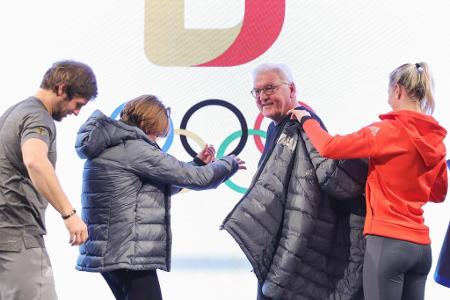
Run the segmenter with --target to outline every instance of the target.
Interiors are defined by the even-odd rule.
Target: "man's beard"
[[[61,113],[60,111],[56,111],[52,113],[52,117],[55,121],[59,122],[62,121],[62,120],[64,117]]]
[[[56,121],[60,122],[66,115],[65,113],[64,115],[64,108],[67,100],[65,98],[64,101],[60,102],[56,105],[54,107],[52,113],[52,118]]]

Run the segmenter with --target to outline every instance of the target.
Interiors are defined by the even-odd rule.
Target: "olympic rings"
[[[225,156],[225,152],[228,146],[235,140],[239,138],[238,145],[229,154],[239,155],[245,146],[249,135],[253,135],[253,137],[257,148],[262,154],[264,147],[261,137],[266,139],[266,132],[260,129],[264,116],[260,113],[259,113],[254,123],[254,129],[248,129],[247,123],[241,111],[234,105],[224,100],[216,99],[207,99],[196,104],[189,109],[184,115],[181,121],[179,129],[175,129],[171,118],[169,118],[169,131],[163,146],[161,148],[163,152],[167,152],[173,143],[175,134],[180,136],[180,140],[186,152],[194,158],[197,154],[189,144],[187,138],[191,139],[202,149],[206,143],[201,137],[193,132],[186,129],[189,120],[195,112],[204,107],[213,105],[217,106],[221,106],[231,111],[237,118],[240,124],[241,129],[227,136],[218,149],[217,154],[217,158],[221,158]],[[239,193],[245,193],[247,189],[234,183],[229,179],[224,183],[231,189]],[[111,114],[111,118],[117,119],[120,113],[123,109],[126,103],[123,103],[116,108]]]
[[[186,129],[188,121],[193,114],[198,110],[203,107],[214,105],[225,107],[235,114],[240,124],[241,130],[243,133],[240,138],[239,142],[235,149],[228,154],[228,155],[232,154],[237,155],[243,150],[247,141],[248,135],[248,130],[247,123],[243,115],[237,107],[230,103],[223,100],[215,99],[209,99],[200,102],[191,107],[184,115],[180,124],[180,129]],[[193,157],[195,157],[197,153],[192,149],[187,141],[186,137],[180,135],[180,139],[183,146],[188,153]]]

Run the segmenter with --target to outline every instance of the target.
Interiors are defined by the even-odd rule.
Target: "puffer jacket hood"
[[[76,144],[75,146],[78,156],[83,159],[92,159],[96,157],[106,149],[122,143],[127,140],[132,140],[141,139],[155,145],[157,145],[149,140],[143,131],[137,127],[128,125],[120,121],[117,121],[108,117],[97,109],[80,128],[77,134]]]
[[[379,116],[381,120],[391,119],[399,122],[404,126],[404,130],[419,153],[425,164],[429,167],[431,167],[441,162],[446,155],[446,151],[443,142],[447,132],[434,118],[424,114],[405,110],[393,112],[385,114]]]

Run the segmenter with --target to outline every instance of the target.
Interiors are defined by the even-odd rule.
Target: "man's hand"
[[[87,240],[88,236],[87,227],[83,221],[81,220],[77,214],[75,214],[64,220],[66,227],[69,232],[69,243],[73,246],[81,245],[82,244]]]
[[[197,154],[197,157],[201,160],[206,164],[208,164],[214,161],[215,161],[215,154],[216,152],[214,146],[212,145],[205,144],[204,149],[203,147],[202,151]]]

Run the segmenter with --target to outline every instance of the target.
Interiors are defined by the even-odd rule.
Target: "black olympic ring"
[[[236,116],[239,121],[242,132],[239,142],[235,149],[226,155],[239,155],[245,146],[248,138],[248,128],[247,123],[242,113],[237,107],[230,103],[226,101],[218,99],[209,99],[200,102],[191,107],[185,114],[181,120],[180,129],[187,129],[187,124],[191,116],[198,110],[204,107],[214,105],[220,106],[224,107],[228,109]],[[193,157],[197,156],[197,152],[193,150],[189,144],[187,139],[185,135],[180,135],[180,140],[183,146],[187,153]]]

